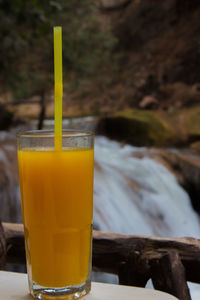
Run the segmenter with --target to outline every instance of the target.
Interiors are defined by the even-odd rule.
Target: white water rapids
[[[95,166],[94,189],[94,226],[100,230],[120,233],[163,236],[164,237],[193,237],[200,238],[200,218],[193,209],[188,195],[179,184],[175,177],[164,166],[149,158],[145,157],[141,159],[134,157],[134,153],[140,151],[144,151],[144,149],[130,146],[129,145],[123,146],[116,142],[110,141],[103,137],[97,137],[95,143]],[[197,284],[189,283],[190,291],[193,300],[200,300],[200,286]]]
[[[200,227],[199,216],[194,212],[188,195],[178,183],[176,179],[165,167],[153,160],[147,157],[140,159],[133,156],[135,152],[142,151],[142,148],[136,148],[127,145],[122,148],[119,143],[110,141],[103,137],[97,137],[95,144],[95,165],[94,202],[94,224],[99,230],[121,233],[134,234],[153,235],[169,237],[181,237],[185,236],[200,237]]]
[[[94,188],[94,227],[100,230],[120,233],[163,236],[168,237],[183,237],[188,236],[200,238],[200,224],[199,217],[193,209],[188,195],[179,184],[175,177],[163,166],[157,162],[147,157],[141,158],[134,157],[134,153],[145,150],[142,148],[136,148],[128,145],[122,146],[119,143],[111,141],[104,137],[97,137],[95,141],[95,165]],[[11,175],[12,170],[9,155],[15,156],[14,146],[8,145],[0,149],[0,166],[3,166],[7,169],[4,177],[8,180],[4,186],[0,186],[0,218],[4,221],[21,221],[18,213],[14,216],[11,212],[19,212],[19,194],[18,185]],[[191,292],[192,296],[192,300],[200,300],[200,290],[199,285],[192,284]]]

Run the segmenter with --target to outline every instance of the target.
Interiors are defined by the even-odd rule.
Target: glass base
[[[37,299],[44,300],[54,300],[52,299],[61,300],[71,300],[78,299],[84,296],[90,292],[91,288],[91,282],[92,281],[88,280],[87,281],[80,285],[76,285],[72,286],[58,288],[46,287],[41,286],[35,283],[33,283],[33,285],[31,289],[30,290],[32,296]]]

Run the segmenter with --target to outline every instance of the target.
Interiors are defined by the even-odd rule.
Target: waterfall
[[[174,175],[167,169],[157,162],[149,158],[145,157],[140,159],[133,155],[146,149],[134,147],[128,145],[122,146],[119,143],[111,141],[104,137],[97,137],[95,143],[95,165],[94,188],[94,227],[100,230],[119,233],[149,235],[154,235],[168,237],[200,237],[200,224],[199,217],[193,209],[188,195],[179,184]],[[200,285],[192,283],[188,283],[192,300],[200,300]],[[116,278],[106,277],[106,281],[116,282]],[[152,289],[152,284],[150,281],[147,286]],[[102,277],[96,279],[101,281]]]
[[[190,236],[200,238],[200,226],[199,217],[193,209],[188,195],[179,184],[174,175],[162,165],[155,161],[147,157],[141,158],[134,157],[134,153],[145,150],[142,148],[138,148],[127,145],[123,146],[116,142],[110,141],[104,137],[97,137],[95,144],[95,166],[94,199],[94,224],[99,230],[131,234],[153,235],[169,237],[179,237]]]
[[[1,132],[0,137],[0,220],[10,222],[22,222],[21,216],[20,195],[19,185],[18,182],[17,161],[16,148],[15,135],[5,132]]]

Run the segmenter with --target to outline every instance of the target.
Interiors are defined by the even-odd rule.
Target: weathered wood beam
[[[185,270],[183,265],[177,252],[176,251],[172,251],[167,254],[163,256],[160,260],[155,261],[152,267],[152,271],[151,276],[154,287],[158,290],[161,290],[174,295],[175,296],[180,300],[191,300],[191,298],[185,275]]]
[[[24,229],[22,224],[7,223],[2,223],[4,231],[4,234],[6,242],[6,249],[7,247],[6,254],[6,258],[7,262],[12,263],[26,264],[25,253],[24,232]]]
[[[120,263],[119,266],[118,270],[119,284],[131,286],[145,287],[149,278],[151,278],[150,270],[148,269],[146,264],[145,261],[144,261],[140,259],[140,255],[139,253],[131,252],[127,260]]]
[[[180,259],[185,269],[186,280],[198,283],[200,283],[200,240],[192,238],[166,238],[125,235],[109,233],[105,233],[97,231],[93,231],[93,266],[95,270],[116,274],[119,276],[120,283],[132,284],[143,286],[147,280],[153,276],[153,270],[154,262],[158,262],[162,264],[162,258],[171,252],[175,251]],[[7,245],[7,261],[25,262],[24,237],[23,226],[20,224],[15,224],[3,223],[4,232]]]
[[[4,268],[5,264],[6,250],[6,241],[3,227],[0,221],[0,268]]]
[[[114,234],[110,233],[94,232],[93,237],[93,263],[95,267],[102,270],[100,271],[118,273],[118,262],[127,262],[129,258],[129,253],[138,253],[144,269],[145,268],[146,273],[151,273],[151,266],[153,261],[162,259],[160,258],[172,251],[177,251],[180,258],[186,271],[186,279],[189,281],[200,283],[200,272],[196,270],[200,270],[200,240],[193,238],[165,238],[155,237],[137,236]]]

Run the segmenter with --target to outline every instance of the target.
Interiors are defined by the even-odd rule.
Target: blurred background
[[[200,238],[200,119],[200,2],[196,0],[167,0],[163,1],[149,0],[51,0],[18,0],[12,1],[0,0],[0,184],[0,220],[10,222],[22,222],[21,217],[16,148],[16,132],[28,129],[53,128],[54,103],[53,62],[53,26],[58,25],[63,27],[63,69],[64,73],[63,128],[82,128],[96,130],[95,153],[94,216],[94,228],[99,230],[122,233],[177,237],[189,236]],[[193,299],[199,299],[198,286],[193,285],[191,291]]]

